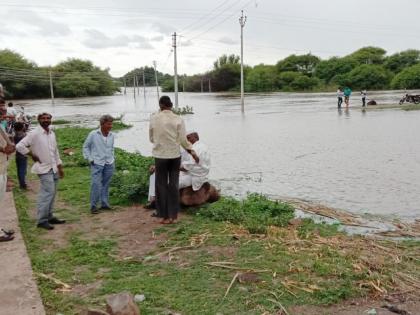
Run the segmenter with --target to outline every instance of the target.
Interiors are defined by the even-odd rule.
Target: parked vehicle
[[[420,95],[413,95],[407,94],[400,100],[399,104],[401,105],[405,102],[411,103],[418,104],[420,103]]]

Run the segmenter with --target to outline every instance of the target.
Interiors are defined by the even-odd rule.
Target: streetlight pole
[[[241,10],[241,17],[239,18],[239,22],[241,29],[241,112],[244,113],[244,83],[243,64],[243,29],[245,25],[247,18],[243,13],[243,10]]]
[[[176,36],[177,36],[175,31],[173,35],[172,34],[173,41],[172,45],[174,50],[174,85],[175,103],[175,108],[178,108],[178,84],[177,65],[177,53]]]

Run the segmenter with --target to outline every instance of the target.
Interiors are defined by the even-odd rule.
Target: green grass
[[[34,219],[28,215],[35,202],[24,192],[16,188],[14,194],[21,228],[35,273],[50,274],[73,287],[88,285],[98,287],[83,295],[60,291],[56,283],[39,277],[37,281],[48,314],[76,314],[86,307],[103,308],[105,299],[108,294],[126,291],[136,294],[145,294],[146,300],[139,304],[142,314],[163,314],[169,310],[185,314],[275,314],[279,309],[278,302],[286,307],[305,304],[323,305],[337,303],[350,297],[369,296],[373,289],[359,284],[378,280],[389,290],[393,289],[392,275],[401,270],[415,277],[419,277],[419,242],[400,242],[398,249],[415,259],[402,258],[398,264],[387,256],[382,268],[357,270],[354,266],[360,262],[360,257],[372,258],[369,248],[359,248],[353,244],[365,244],[363,237],[350,237],[338,232],[337,227],[304,220],[299,227],[288,227],[287,223],[293,213],[293,208],[288,204],[271,201],[259,194],[251,194],[243,202],[226,197],[211,205],[197,209],[189,209],[190,214],[175,226],[163,226],[156,229],[154,233],[165,237],[165,242],[141,259],[126,260],[118,258],[118,235],[125,231],[111,231],[105,236],[95,236],[94,231],[87,231],[74,226],[74,231],[62,236],[63,242],[58,243],[45,237],[49,233],[36,228]],[[88,167],[80,155],[81,144],[90,130],[81,128],[64,128],[56,131],[61,150],[70,147],[77,149],[74,156],[63,156],[66,176],[59,184],[59,195],[60,206],[57,210],[58,215],[74,223],[97,219],[87,214],[88,206],[90,177]],[[145,196],[150,158],[117,150],[117,180],[113,183],[111,199],[113,204],[131,204]],[[225,293],[236,271],[208,264],[216,261],[229,262],[238,268],[266,271],[259,273],[259,281],[252,283],[234,283],[226,299]],[[169,259],[158,259],[157,254],[170,248],[192,245],[196,247],[172,252]],[[391,242],[380,245],[394,247],[396,243]],[[13,162],[9,174],[15,175]],[[140,226],[138,233],[143,233]]]
[[[401,109],[407,111],[420,110],[420,104],[405,104],[407,105],[403,105],[402,104]]]

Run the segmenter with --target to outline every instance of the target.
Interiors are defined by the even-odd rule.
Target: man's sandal
[[[2,228],[1,230],[5,235],[10,236],[14,235],[15,233],[16,232],[12,229],[7,229],[7,230]]]
[[[4,242],[13,240],[14,238],[14,236],[10,235],[4,235],[0,236],[0,242]]]

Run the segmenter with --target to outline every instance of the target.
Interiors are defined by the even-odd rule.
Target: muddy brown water
[[[197,130],[202,140],[209,146],[212,156],[211,179],[228,195],[243,196],[248,192],[259,192],[275,197],[283,196],[308,200],[360,214],[368,214],[412,219],[420,217],[420,111],[403,111],[399,109],[373,110],[362,111],[359,93],[353,93],[350,109],[337,110],[335,93],[278,93],[246,95],[245,116],[240,113],[240,100],[237,95],[222,93],[180,93],[179,106],[192,106],[195,114],[184,116],[187,128]],[[141,92],[135,98],[131,89],[125,95],[121,94],[108,97],[69,99],[56,99],[53,106],[49,100],[34,100],[15,102],[25,106],[27,112],[33,114],[45,111],[53,113],[54,117],[93,124],[101,114],[124,115],[124,121],[133,125],[131,129],[119,132],[116,143],[118,147],[148,155],[152,152],[148,137],[148,123],[150,114],[157,110],[157,98],[155,88],[146,89],[146,96]],[[404,92],[399,90],[369,93],[368,98],[374,99],[380,104],[397,104]]]

